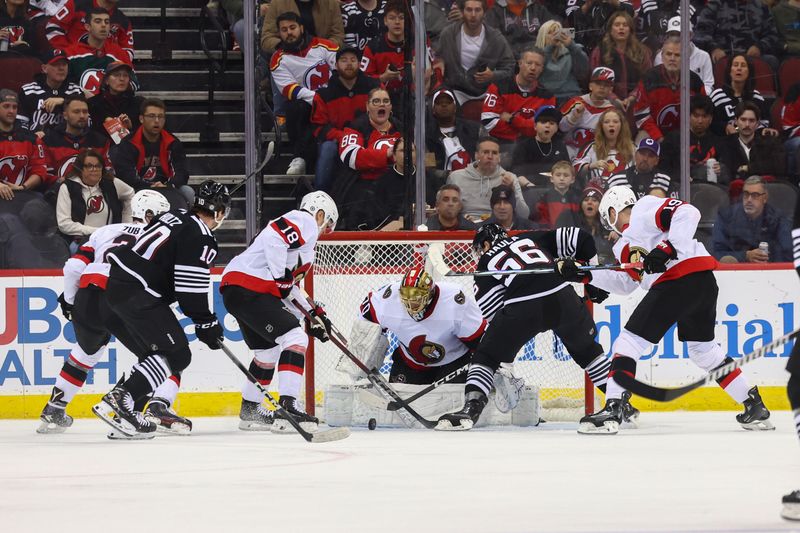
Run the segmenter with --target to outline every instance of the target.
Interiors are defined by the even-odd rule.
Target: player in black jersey
[[[477,254],[481,254],[476,271],[513,270],[552,266],[556,269],[553,274],[475,276],[476,299],[485,317],[490,323],[472,359],[465,389],[465,404],[462,410],[441,416],[436,430],[459,430],[472,429],[486,404],[495,373],[502,363],[511,363],[525,343],[539,333],[552,329],[561,339],[574,361],[586,370],[595,385],[604,392],[610,363],[601,345],[595,341],[596,327],[592,316],[568,281],[576,279],[578,262],[587,263],[596,257],[596,247],[591,234],[572,226],[544,232],[526,232],[510,238],[499,225],[486,224],[476,234],[472,244]],[[587,284],[587,294],[593,302],[602,302],[609,294]],[[639,413],[627,402],[626,419],[634,423]]]
[[[96,415],[123,434],[133,438],[146,436],[156,430],[156,423],[146,419],[142,413],[134,410],[134,402],[149,395],[172,374],[183,371],[190,364],[191,354],[187,337],[169,305],[177,301],[185,315],[194,322],[197,338],[211,349],[219,349],[223,331],[215,315],[209,308],[210,269],[217,254],[217,243],[212,232],[221,225],[229,210],[230,196],[225,186],[209,180],[201,184],[191,213],[183,210],[165,213],[154,219],[134,244],[113,249],[107,254],[111,269],[106,290],[109,305],[126,323],[130,329],[149,349],[150,355],[134,365],[129,378],[105,395],[93,409]]]
[[[787,365],[790,375],[787,385],[787,393],[792,411],[798,437],[800,437],[800,342],[796,340]],[[782,497],[783,506],[782,517],[788,520],[800,520],[800,490],[796,490]],[[800,201],[797,200],[794,217],[792,235],[794,254],[794,264],[800,277]]]

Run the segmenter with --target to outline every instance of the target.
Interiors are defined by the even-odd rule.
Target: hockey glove
[[[61,293],[58,298],[58,301],[60,305],[62,314],[68,321],[72,321],[72,314],[74,305],[66,302],[64,294],[65,293]]]
[[[560,258],[556,260],[556,271],[564,281],[573,282],[583,282],[587,275],[587,274],[578,270],[578,267],[581,266],[579,262],[572,258]]]
[[[586,284],[584,288],[585,292],[585,298],[594,303],[601,303],[607,299],[610,293],[604,290],[594,286],[590,284]]]
[[[205,344],[212,350],[216,350],[221,348],[221,341],[224,335],[223,329],[216,318],[214,318],[207,322],[195,323],[195,333],[198,339]]]
[[[662,241],[652,250],[651,250],[643,260],[643,268],[645,272],[649,274],[666,272],[667,269],[666,264],[669,260],[677,258],[677,254],[669,241]]]
[[[294,277],[291,270],[286,269],[283,278],[277,278],[274,280],[279,292],[280,298],[283,299],[288,298],[291,292],[294,285]]]
[[[324,343],[329,341],[332,324],[323,307],[319,305],[316,305],[310,312],[312,319],[306,321],[307,330],[308,334]]]

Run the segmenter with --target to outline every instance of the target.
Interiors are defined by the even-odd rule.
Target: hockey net
[[[332,322],[345,335],[349,334],[353,321],[357,319],[360,303],[369,292],[389,283],[399,281],[404,273],[413,266],[425,265],[436,281],[444,279],[441,264],[436,268],[429,258],[429,253],[437,253],[454,272],[473,272],[477,263],[471,248],[472,232],[362,232],[325,235],[317,244],[313,274],[306,278],[306,289],[313,298],[323,304]],[[541,418],[547,421],[576,421],[584,414],[594,410],[593,389],[584,372],[570,357],[560,340],[551,331],[538,334],[519,351],[513,364],[513,373],[538,389]],[[337,371],[336,366],[340,353],[333,343],[315,343],[307,357],[305,395],[307,409],[325,418],[322,409],[326,388],[337,385],[351,385],[354,380],[350,375]],[[388,378],[392,362],[390,355],[397,345],[397,337],[389,333],[390,345],[380,371]],[[473,276],[457,276],[445,280],[463,285],[466,294],[472,295]]]

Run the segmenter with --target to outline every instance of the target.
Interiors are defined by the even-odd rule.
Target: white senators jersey
[[[616,259],[622,263],[640,261],[661,242],[668,241],[677,254],[677,258],[667,262],[667,271],[663,273],[649,274],[633,271],[596,271],[592,273],[591,284],[608,291],[618,293],[629,293],[639,286],[646,290],[657,283],[682,277],[690,273],[716,269],[717,261],[708,253],[703,244],[693,238],[701,216],[699,211],[692,205],[673,198],[662,198],[648,195],[641,198],[633,205],[630,221],[613,248]]]
[[[402,303],[399,295],[400,281],[369,293],[362,303],[360,310],[361,317],[379,325],[395,334],[400,342],[399,352],[411,368],[419,370],[446,365],[465,355],[470,348],[468,344],[477,344],[487,325],[474,299],[457,284],[442,282],[435,285],[433,298],[420,321],[414,321]]]
[[[104,226],[99,228],[92,234],[87,242],[71,257],[66,262],[63,270],[65,286],[64,290],[65,300],[71,304],[79,288],[84,288],[92,285],[105,289],[111,265],[106,260],[106,252],[113,247],[133,243],[144,232],[145,224],[141,223],[118,223]]]
[[[300,281],[312,266],[314,259],[314,248],[318,240],[319,230],[314,217],[305,211],[294,210],[269,222],[245,251],[233,258],[222,273],[221,288],[231,285],[236,285],[255,292],[271,294],[280,298],[280,293],[274,280],[286,277],[286,270],[290,271],[296,282]]]

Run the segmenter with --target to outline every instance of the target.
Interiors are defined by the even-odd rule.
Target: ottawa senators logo
[[[679,128],[680,116],[677,104],[671,104],[665,107],[658,113],[657,122],[658,126],[663,130],[673,130]]]
[[[455,302],[460,305],[463,305],[465,302],[465,296],[463,292],[464,291],[459,291],[457,295],[454,298]]]
[[[327,62],[321,61],[306,71],[304,78],[304,86],[313,91],[316,91],[321,88],[327,86],[331,75],[330,68]]]
[[[648,251],[641,247],[637,246],[632,246],[627,245],[622,249],[621,258],[623,263],[632,263],[641,262],[647,256]],[[641,269],[631,269],[626,271],[635,281],[640,282],[644,275],[644,271]]]
[[[446,350],[442,345],[428,341],[425,335],[419,335],[411,340],[407,349],[408,352],[416,363],[422,365],[428,365],[436,363],[442,360],[446,354]]]
[[[86,212],[87,216],[95,213],[99,213],[103,211],[105,206],[104,197],[101,195],[96,195],[88,198],[87,201],[87,210]]]

